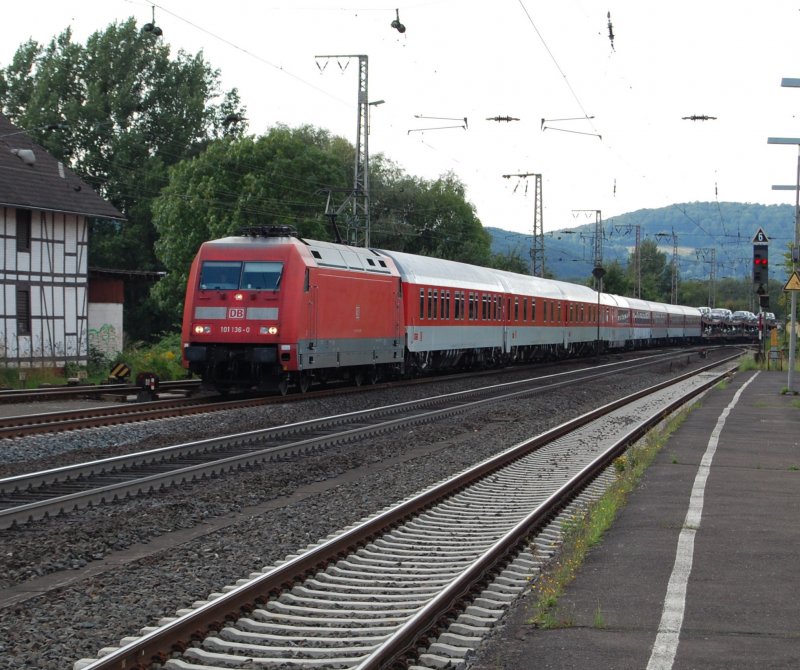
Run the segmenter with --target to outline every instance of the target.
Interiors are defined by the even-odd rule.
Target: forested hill
[[[636,226],[640,227],[640,240],[655,240],[671,262],[673,251],[673,234],[677,240],[680,279],[707,279],[710,273],[711,259],[716,258],[716,278],[745,278],[751,275],[752,238],[760,227],[770,240],[770,257],[773,268],[794,239],[795,213],[793,205],[770,205],[728,202],[692,202],[655,209],[644,209],[603,220],[603,264],[617,260],[626,267],[636,241]],[[583,282],[590,276],[593,265],[595,222],[592,215],[591,222],[572,228],[544,232],[545,268],[557,279]],[[492,236],[492,252],[515,254],[526,260],[530,259],[531,236],[495,228],[486,228]]]

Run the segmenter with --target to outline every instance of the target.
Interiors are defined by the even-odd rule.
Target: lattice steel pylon
[[[515,174],[504,174],[502,178],[507,178],[516,177],[522,179],[526,179],[529,177],[535,177],[534,206],[534,214],[531,247],[530,253],[531,261],[531,276],[544,277],[545,269],[545,256],[543,222],[542,191],[542,177],[541,173],[517,173]]]
[[[614,231],[621,232],[627,234],[634,230],[635,234],[635,243],[632,254],[632,277],[633,285],[631,297],[637,298],[641,298],[641,225],[637,224],[613,224]]]
[[[535,196],[534,214],[531,249],[532,275],[538,277],[544,277],[545,271],[545,257],[543,223],[542,174],[534,174],[535,180]]]
[[[336,215],[342,213],[348,205],[352,205],[352,213],[345,225],[347,243],[353,246],[370,247],[369,171],[369,152],[368,148],[369,126],[368,55],[317,55],[316,59],[344,59],[357,58],[359,65],[358,98],[358,109],[353,190],[336,210]]]
[[[641,296],[641,225],[635,225],[636,232],[634,258],[634,297],[640,300]]]
[[[715,307],[715,292],[716,270],[716,248],[702,248],[696,250],[697,258],[703,262],[707,262],[710,263],[709,279],[709,296],[708,305],[711,309]]]
[[[659,233],[655,236],[658,238],[670,238],[672,242],[671,278],[671,304],[677,304],[678,300],[678,283],[679,279],[678,262],[678,254],[677,235],[674,230],[670,233]]]
[[[595,213],[594,251],[593,258],[594,268],[602,268],[603,254],[603,238],[602,217],[601,210],[572,210],[574,215],[582,212],[586,214]],[[601,280],[595,274],[594,283],[594,289],[600,291]]]
[[[673,231],[672,235],[673,239],[672,274],[671,281],[671,304],[678,304],[679,273],[678,262],[678,252],[677,235]]]

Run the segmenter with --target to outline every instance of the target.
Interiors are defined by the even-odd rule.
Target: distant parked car
[[[734,325],[745,326],[755,325],[757,322],[757,318],[755,314],[749,311],[743,310],[734,311],[731,318]]]
[[[732,325],[732,314],[731,310],[724,308],[715,308],[710,310],[710,322],[714,325]]]
[[[768,328],[773,328],[777,327],[777,320],[775,314],[771,312],[764,312],[764,320]]]

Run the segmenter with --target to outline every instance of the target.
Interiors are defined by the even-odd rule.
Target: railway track
[[[355,387],[332,387],[299,395],[285,396],[243,396],[226,400],[215,397],[175,397],[145,402],[123,402],[112,405],[0,417],[0,438],[21,438],[36,434],[60,432],[160,419],[193,414],[198,414],[296,401],[302,398],[317,398],[344,393],[359,392]],[[21,391],[0,391],[0,404],[26,402],[84,397],[83,392],[64,388],[54,389],[40,389],[35,392]],[[197,389],[199,383],[191,380],[176,382],[163,382],[160,390],[173,392]],[[682,350],[678,353],[670,352],[655,354],[655,361],[660,357],[678,357],[695,355],[700,350]],[[442,378],[421,378],[396,382],[400,384],[425,384]],[[136,386],[115,386],[124,397],[139,390]],[[475,376],[492,373],[484,371],[466,376]],[[646,355],[640,360],[654,360],[652,355]],[[446,379],[453,379],[464,375],[452,375]]]
[[[141,390],[140,386],[133,384],[111,384],[44,387],[36,389],[8,389],[0,390],[0,404],[11,404],[32,403],[44,401],[84,398],[97,398],[105,396],[123,397],[134,394]],[[194,392],[200,389],[200,380],[190,380],[179,380],[163,381],[159,383],[159,390],[163,392]]]
[[[164,667],[174,670],[243,667],[356,668],[363,670],[392,667],[438,667],[466,656],[545,561],[559,537],[559,513],[594,496],[609,471],[611,461],[665,417],[730,373],[731,365],[712,371],[715,364],[614,402],[520,444],[280,562],[227,587],[115,647],[103,649],[100,658],[77,661],[75,670]]]
[[[497,403],[569,384],[579,384],[604,375],[632,372],[639,368],[667,362],[675,355],[660,354],[627,361],[484,387],[356,412],[226,436],[196,441],[74,465],[0,479],[0,529],[94,505],[97,505],[195,481],[300,453],[306,453],[466,412],[484,403]]]

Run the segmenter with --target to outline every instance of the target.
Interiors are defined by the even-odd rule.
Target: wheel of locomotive
[[[301,372],[299,375],[299,380],[298,385],[301,393],[307,393],[310,387],[311,383],[311,375],[306,372]]]
[[[377,366],[372,366],[369,371],[368,378],[371,385],[377,384],[380,380],[380,372]]]
[[[289,388],[289,379],[288,375],[282,375],[277,384],[278,392],[283,396],[287,395]]]

